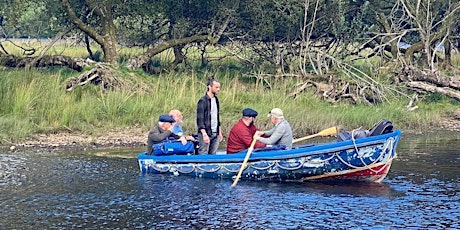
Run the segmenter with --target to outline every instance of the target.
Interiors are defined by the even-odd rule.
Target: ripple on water
[[[0,214],[0,229],[66,229],[89,228],[124,229],[338,229],[446,229],[459,229],[460,189],[457,166],[458,156],[453,152],[432,156],[428,150],[423,154],[403,154],[409,150],[401,149],[399,158],[395,159],[389,175],[382,184],[371,184],[273,183],[240,181],[237,187],[229,189],[232,181],[140,174],[136,160],[124,157],[114,157],[110,154],[90,154],[84,153],[62,154],[43,153],[23,154],[0,154],[0,202],[2,210]],[[444,166],[452,171],[443,171]]]
[[[21,185],[22,181],[26,180],[26,174],[22,173],[27,170],[27,166],[25,163],[27,159],[25,156],[8,154],[0,154],[0,186],[10,186]]]

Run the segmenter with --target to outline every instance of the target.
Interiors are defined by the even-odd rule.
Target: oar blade
[[[318,133],[308,136],[300,138],[293,140],[293,143],[296,143],[305,140],[315,137],[320,136],[325,136],[336,135],[338,132],[338,127],[336,126],[332,127],[329,128],[323,130]]]
[[[320,137],[321,136],[326,136],[337,135],[338,131],[338,127],[336,126],[329,128],[321,131],[321,132],[318,133]]]

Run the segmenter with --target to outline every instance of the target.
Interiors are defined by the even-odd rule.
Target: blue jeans
[[[198,133],[198,138],[199,144],[198,153],[199,155],[210,154],[216,154],[219,144],[219,140],[218,133],[212,133],[212,135],[208,137],[210,138],[210,143],[206,144],[207,143],[204,143],[203,137],[201,133]]]

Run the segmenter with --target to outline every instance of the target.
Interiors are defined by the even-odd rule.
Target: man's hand
[[[194,137],[192,136],[186,136],[186,138],[185,136],[186,140],[192,141],[196,141]]]
[[[218,135],[219,139],[219,142],[223,141],[223,137],[222,133],[219,133],[219,137]]]
[[[183,145],[186,145],[187,141],[185,137],[183,136],[182,135],[179,139]]]
[[[255,139],[257,139],[263,135],[265,133],[262,131],[256,131],[253,137]]]
[[[205,135],[204,133],[203,138],[204,143],[209,144],[210,143],[210,139],[208,135],[206,133]]]

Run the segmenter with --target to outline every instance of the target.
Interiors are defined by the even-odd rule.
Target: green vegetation
[[[366,128],[384,118],[388,119],[405,132],[419,132],[439,126],[442,117],[458,108],[459,103],[439,95],[427,97],[422,99],[417,110],[409,112],[405,109],[409,99],[395,96],[384,104],[372,106],[362,105],[332,104],[325,102],[308,92],[302,93],[294,99],[288,96],[296,82],[292,79],[277,79],[270,82],[272,89],[267,89],[265,84],[253,78],[245,77],[238,73],[228,70],[196,71],[177,73],[173,72],[154,76],[147,75],[142,72],[132,72],[123,70],[131,82],[130,86],[120,90],[105,90],[98,86],[92,85],[78,87],[69,92],[64,91],[66,80],[79,74],[61,69],[42,71],[9,70],[3,69],[0,73],[0,95],[2,99],[0,106],[0,142],[5,143],[19,140],[34,134],[41,133],[74,132],[88,134],[100,134],[110,129],[118,128],[141,127],[147,131],[156,122],[159,115],[177,107],[183,112],[185,119],[183,125],[187,133],[195,133],[195,108],[197,100],[204,94],[206,78],[212,74],[222,81],[222,87],[219,96],[221,103],[221,116],[225,136],[241,114],[241,110],[246,107],[251,107],[260,112],[257,123],[263,129],[272,127],[265,115],[273,106],[282,108],[293,128],[294,134],[299,137],[310,134],[331,126],[338,125],[347,130],[361,127]]]
[[[130,1],[129,5],[122,1],[68,0],[56,1],[5,1],[0,10],[2,32],[0,44],[0,93],[2,99],[0,110],[0,142],[17,141],[36,133],[75,132],[89,134],[101,134],[112,128],[142,127],[147,131],[155,122],[158,115],[176,107],[184,112],[186,132],[195,133],[195,108],[197,100],[204,94],[206,78],[214,75],[223,82],[221,94],[223,130],[227,133],[245,107],[252,107],[260,112],[257,124],[264,129],[272,126],[264,114],[274,107],[282,107],[297,136],[309,134],[339,124],[343,129],[366,128],[386,117],[405,132],[419,132],[441,126],[442,117],[458,113],[458,69],[460,62],[458,52],[460,3],[456,1],[422,1],[415,6],[398,0],[369,2],[334,0],[330,1],[302,2],[289,0],[281,4],[268,0],[263,0],[254,5],[252,1],[238,1],[238,5],[219,1]],[[106,90],[94,85],[79,86],[67,93],[65,86],[69,78],[83,74],[69,70],[74,68],[70,62],[60,60],[62,56],[66,57],[90,59],[95,71],[101,66],[111,70],[96,72],[100,79],[120,83],[121,87],[114,90]],[[406,107],[415,91],[418,98],[410,111]],[[48,49],[48,43],[38,38],[56,38],[56,43]],[[444,86],[448,76],[453,78],[452,85]],[[43,54],[51,58],[31,59]],[[418,87],[410,86],[414,81],[421,81]],[[432,90],[427,87],[432,84],[441,87]],[[346,104],[350,97],[357,105]],[[324,92],[328,93],[327,98],[318,98]],[[446,88],[450,89],[454,96],[445,93]],[[442,53],[438,47],[441,43],[445,49]],[[301,86],[315,85],[302,90]],[[44,69],[28,68],[34,65]],[[340,99],[340,103],[327,102]]]

